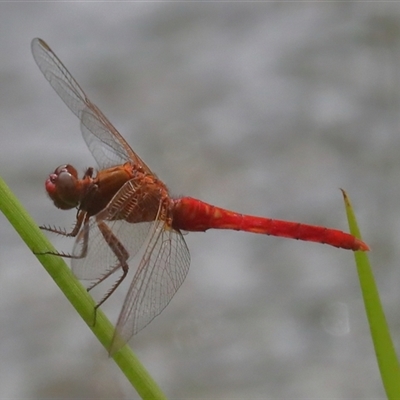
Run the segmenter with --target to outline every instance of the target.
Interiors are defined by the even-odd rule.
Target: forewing
[[[130,338],[153,320],[168,304],[183,282],[189,270],[190,260],[189,250],[181,233],[168,227],[163,221],[159,221],[150,234],[150,238],[146,250],[131,284],[118,319],[116,329],[110,351],[110,355],[119,350]]]
[[[105,168],[114,165],[120,164],[130,160],[134,163],[142,165],[147,172],[151,172],[144,162],[136,155],[125,140],[99,109],[89,100],[84,92],[79,85],[59,59],[45,42],[38,38],[34,38],[31,44],[32,53],[36,63],[43,74],[53,88],[68,107],[81,121],[81,128],[83,136],[89,148],[100,167]]]
[[[81,118],[81,113],[87,106],[88,101],[85,94],[78,84],[62,63],[45,42],[42,39],[34,38],[31,44],[32,53],[36,63],[43,74],[53,88],[68,107],[78,118]]]
[[[88,147],[100,168],[107,168],[124,163],[130,159],[134,158],[133,162],[137,163],[136,155],[130,154],[120,142],[115,139],[121,136],[120,135],[108,120],[101,120],[98,113],[95,114],[91,108],[85,108],[81,114],[81,131],[84,139]]]

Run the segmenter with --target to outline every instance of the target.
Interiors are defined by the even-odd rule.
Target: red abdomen
[[[188,197],[173,200],[171,208],[172,210],[172,228],[190,231],[205,231],[208,229],[230,229],[289,238],[326,244],[336,247],[353,250],[369,250],[369,246],[352,235],[335,229],[318,226],[304,224],[300,223],[240,214],[207,204],[199,200]]]

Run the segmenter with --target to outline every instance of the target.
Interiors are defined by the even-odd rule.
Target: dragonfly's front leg
[[[45,226],[40,226],[40,229],[63,235],[69,237],[75,237],[78,235],[82,235],[82,246],[80,254],[72,254],[61,252],[47,252],[35,253],[38,254],[53,255],[62,257],[67,258],[83,258],[87,255],[89,234],[89,215],[84,211],[79,211],[77,217],[77,221],[75,226],[71,232],[67,233],[65,230],[57,229]],[[83,228],[81,228],[83,223]]]
[[[129,268],[127,261],[129,257],[129,253],[128,252],[123,245],[110,229],[104,221],[98,220],[97,223],[99,229],[108,245],[118,260],[117,266],[114,266],[87,288],[88,292],[106,279],[119,269],[122,268],[122,274],[100,301],[96,306],[96,309],[102,305],[106,301],[122,282],[127,275]]]
[[[40,229],[54,233],[64,236],[69,237],[76,237],[80,230],[83,222],[88,220],[89,216],[88,216],[86,211],[79,210],[77,214],[76,221],[76,223],[74,227],[71,232],[68,233],[65,229],[61,228],[59,228],[43,225],[44,226],[39,226]]]

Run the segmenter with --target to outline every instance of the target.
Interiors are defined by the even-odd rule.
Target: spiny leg
[[[57,228],[49,226],[40,226],[39,228],[43,230],[62,235],[62,236],[71,237],[76,237],[79,232],[84,221],[87,222],[89,218],[87,212],[82,210],[78,210],[77,216],[76,219],[76,223],[74,227],[71,232],[67,233],[65,229]]]
[[[122,269],[122,274],[109,290],[106,293],[99,303],[96,304],[95,309],[96,310],[110,297],[126,277],[129,270],[129,267],[127,263],[129,256],[128,252],[123,245],[113,233],[106,223],[100,220],[97,223],[99,229],[108,245],[118,260],[118,264],[113,267],[91,285],[87,290],[89,291],[105,280],[121,267]]]
[[[90,216],[84,211],[79,211],[78,213],[76,225],[70,233],[66,233],[65,231],[61,230],[54,229],[50,227],[40,226],[40,229],[63,235],[67,237],[76,237],[78,233],[83,236],[83,243],[81,253],[77,255],[61,252],[49,252],[51,251],[35,253],[41,255],[50,255],[59,256],[65,258],[83,258],[86,256],[88,248],[89,228],[89,220]],[[83,223],[83,227],[81,231],[81,229]]]

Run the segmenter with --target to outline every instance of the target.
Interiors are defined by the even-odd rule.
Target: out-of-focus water
[[[0,173],[38,222],[71,228],[75,213],[56,210],[45,196],[43,184],[47,174],[63,163],[70,163],[82,170],[95,164],[81,137],[77,119],[57,97],[39,71],[30,53],[30,40],[38,35],[47,41],[89,95],[145,161],[176,195],[184,194],[242,212],[347,229],[339,187],[349,190],[365,239],[372,247],[371,257],[393,337],[398,347],[400,332],[399,208],[400,200],[400,99],[400,5],[387,3],[90,3],[4,3],[0,5],[0,122],[1,126]],[[188,278],[164,313],[132,340],[132,347],[169,398],[357,398],[384,396],[363,308],[352,252],[320,245],[234,232],[217,231],[185,236],[193,258]],[[0,398],[137,398],[133,390],[2,215],[0,220]],[[122,294],[105,308],[115,321]],[[52,236],[55,246],[69,251],[73,242]]]

